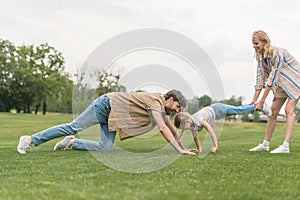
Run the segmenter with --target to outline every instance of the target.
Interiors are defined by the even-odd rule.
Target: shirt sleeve
[[[257,62],[257,66],[256,81],[255,90],[259,90],[263,88],[264,84],[264,76],[261,63],[261,57],[259,57]]]
[[[151,112],[153,119],[158,127],[160,128],[164,127],[162,126],[166,124],[165,123],[163,119],[163,118],[160,113],[154,110],[151,111]]]

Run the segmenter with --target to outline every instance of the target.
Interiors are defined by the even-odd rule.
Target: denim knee
[[[72,133],[71,135],[78,133],[78,132],[83,130],[83,128],[78,128],[78,123],[74,121],[73,121],[69,123],[66,123],[65,126],[66,128],[68,133]]]
[[[113,147],[113,143],[108,144],[104,144],[101,142],[100,141],[98,147],[99,145],[99,151],[112,151]]]

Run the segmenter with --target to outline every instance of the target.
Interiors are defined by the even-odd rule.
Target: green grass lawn
[[[249,152],[248,149],[253,147],[263,140],[266,123],[244,123],[240,124],[226,123],[219,139],[219,149],[216,155],[209,155],[203,158],[196,156],[181,156],[168,165],[160,169],[146,173],[132,173],[116,170],[109,166],[102,163],[97,158],[102,157],[114,159],[121,155],[120,148],[146,158],[150,159],[148,153],[164,147],[166,143],[162,136],[158,134],[143,138],[135,138],[127,140],[121,142],[117,136],[113,152],[101,152],[94,155],[88,152],[69,150],[54,152],[53,147],[61,138],[46,143],[32,149],[25,155],[21,155],[15,150],[20,136],[37,132],[46,128],[73,120],[71,115],[49,114],[45,116],[35,115],[0,113],[0,199],[123,199],[169,199],[281,199],[299,199],[300,193],[299,189],[300,179],[300,125],[296,124],[291,144],[291,154],[285,155],[274,155],[267,152]],[[271,142],[271,150],[277,147],[283,141],[285,124],[278,124]],[[171,148],[167,148],[152,155],[153,162],[162,162],[170,156],[179,155]],[[130,166],[145,164],[137,159],[135,163],[125,157],[119,160],[119,164]],[[205,133],[200,131],[199,136],[203,140]]]

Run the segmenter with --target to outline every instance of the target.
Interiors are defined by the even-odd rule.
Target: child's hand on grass
[[[190,155],[195,155],[195,153],[190,151],[191,150],[184,150],[180,152],[181,154]]]
[[[196,149],[187,149],[191,152],[197,153],[200,152]]]
[[[218,147],[215,147],[211,148],[210,152],[213,154],[216,154]]]

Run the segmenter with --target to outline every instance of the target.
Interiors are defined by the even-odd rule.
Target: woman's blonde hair
[[[271,42],[268,36],[264,31],[260,30],[256,31],[254,31],[252,37],[255,38],[256,38],[262,42],[265,43],[263,51],[263,58],[265,58],[270,54],[272,53],[273,49],[272,45],[271,47]],[[258,61],[259,55],[259,53],[255,53],[255,56]]]

